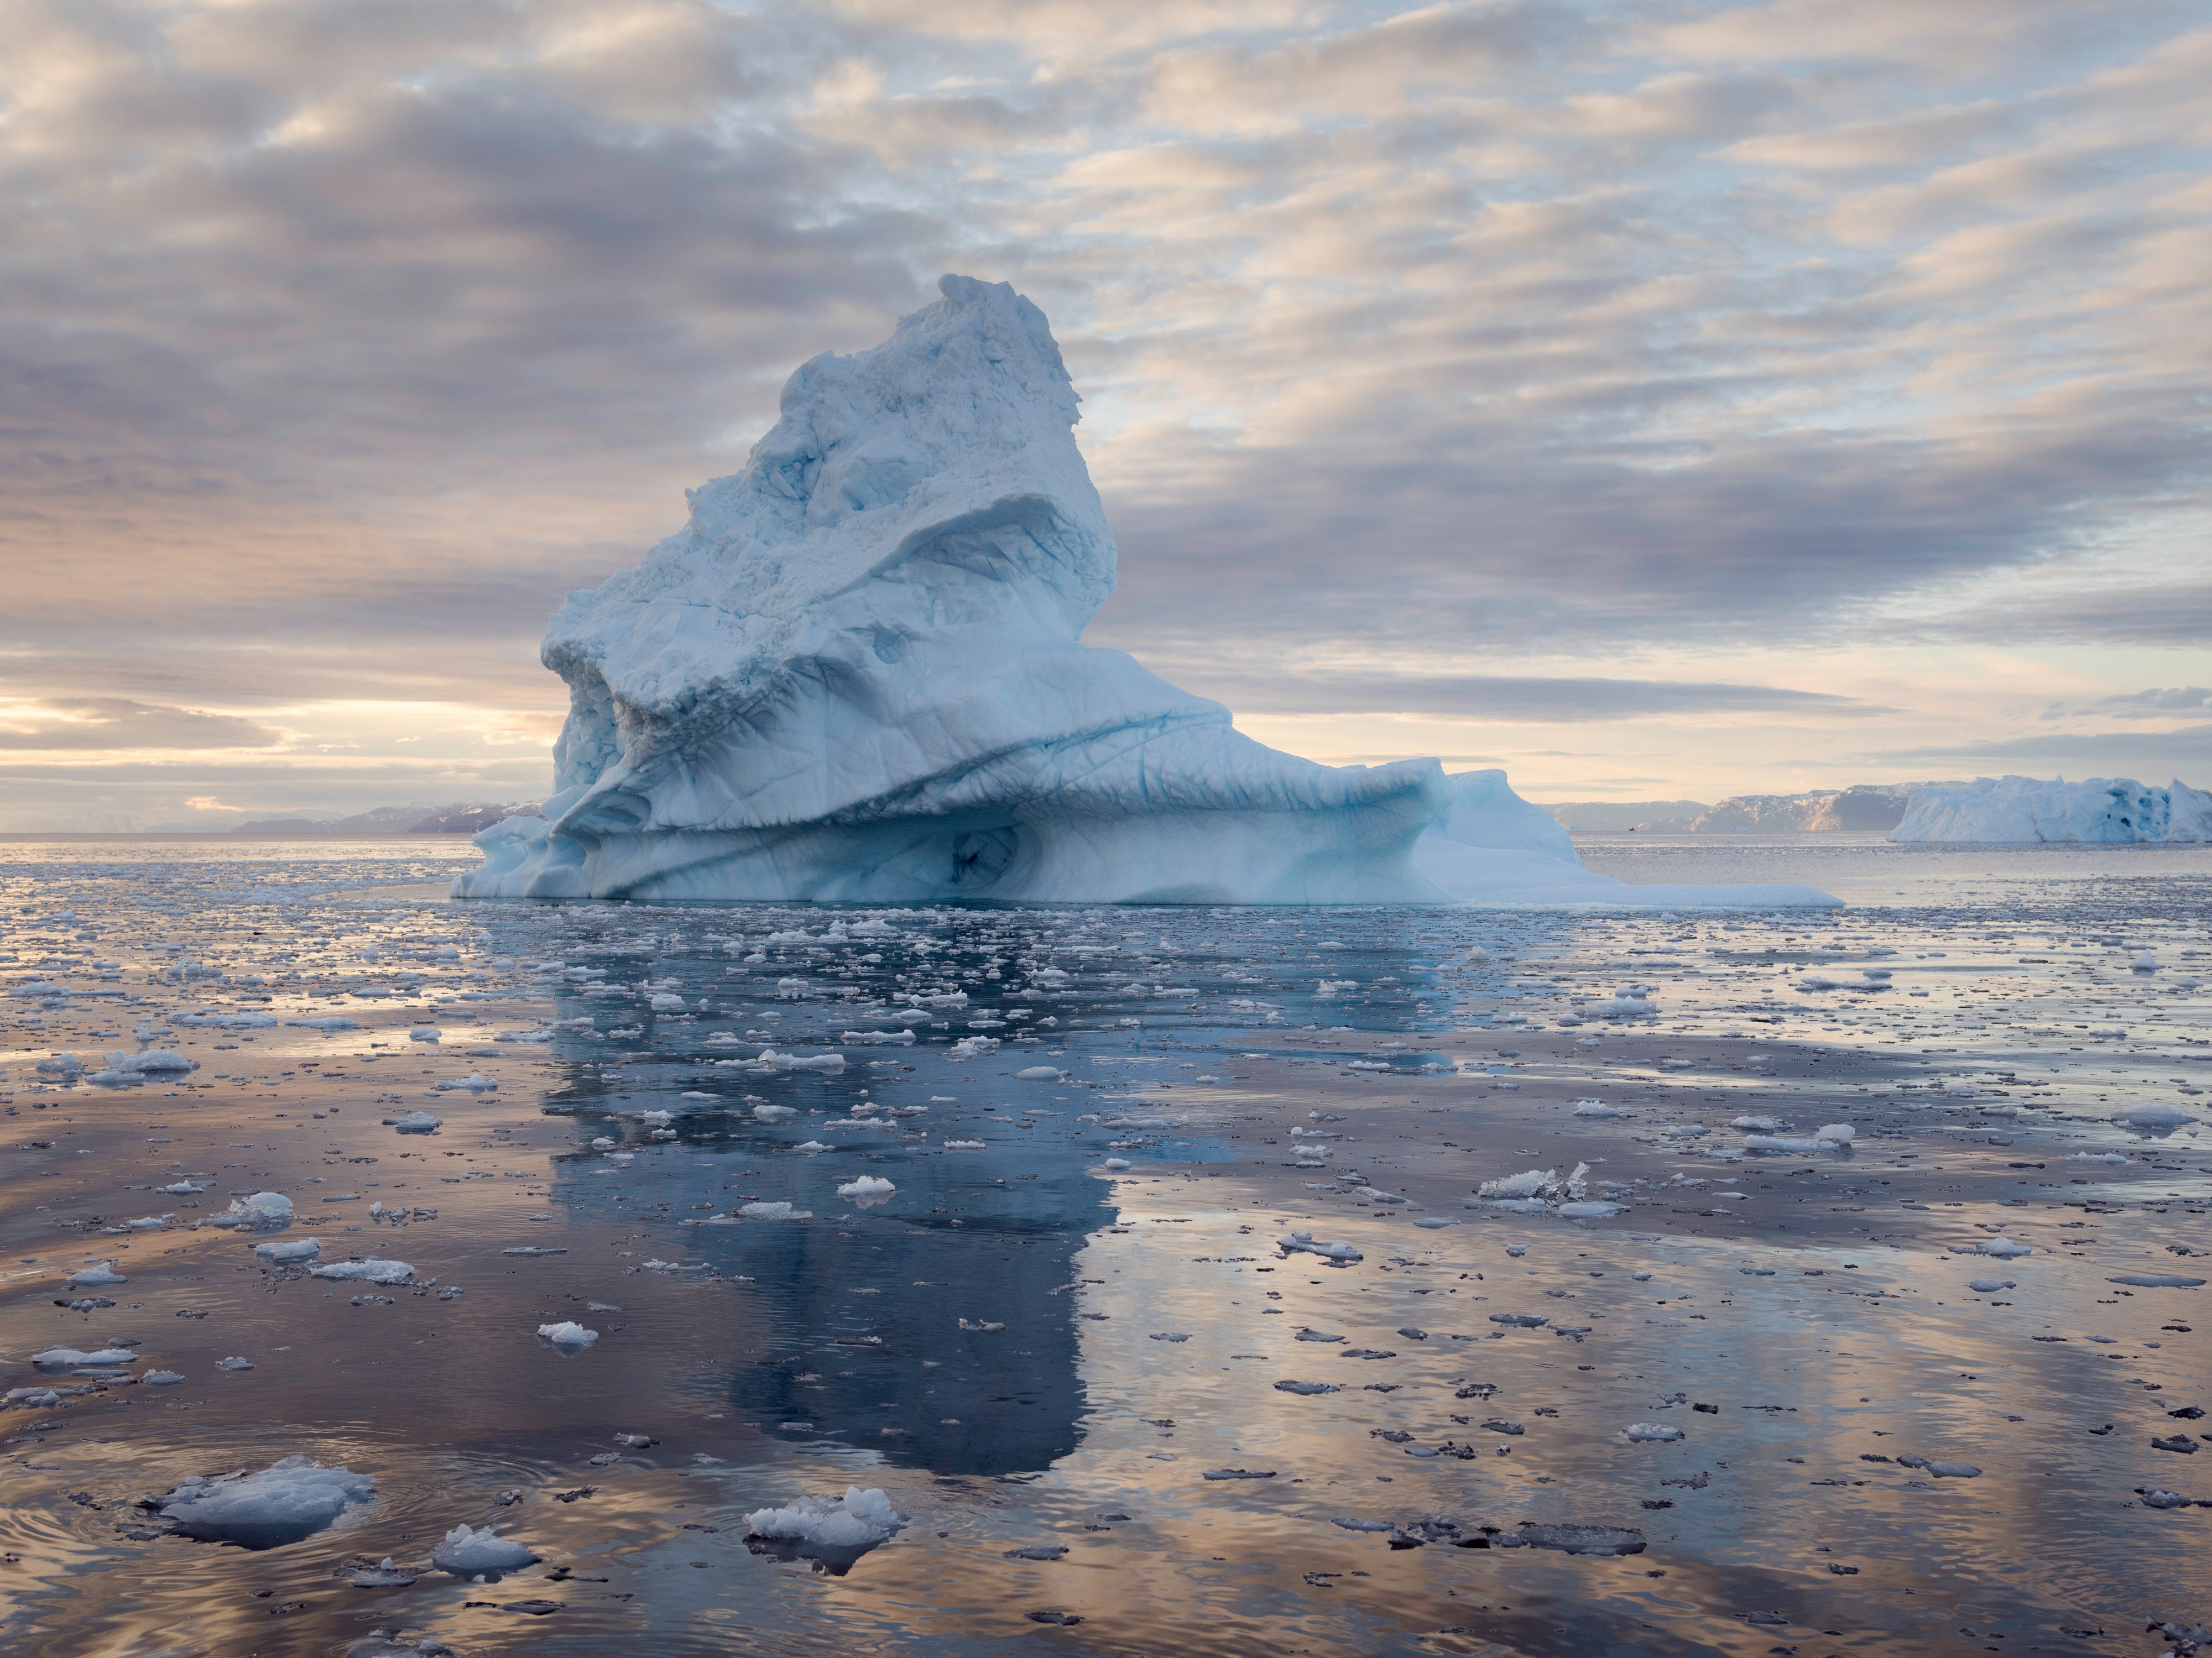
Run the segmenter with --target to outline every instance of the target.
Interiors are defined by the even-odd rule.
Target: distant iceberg
[[[1834,905],[1808,887],[1634,887],[1584,869],[1565,831],[1490,770],[1448,777],[1435,759],[1334,768],[1272,750],[1235,731],[1225,707],[1179,690],[1122,653],[1081,645],[1080,632],[1115,585],[1116,548],[1073,434],[1079,401],[1042,313],[1009,286],[948,275],[939,301],[903,319],[885,343],[848,357],[825,353],[799,367],[783,390],[781,416],[738,472],[690,492],[690,524],[599,590],[574,592],[550,626],[541,656],[572,693],[544,815],[511,817],[475,835],[486,861],[453,883],[455,896],[916,902],[958,899],[1097,902]]]
[[[1999,779],[1980,778],[1968,784],[1923,786],[1911,792],[1904,819],[1889,837],[1893,841],[2131,844],[2212,842],[2212,796],[2175,780],[2165,788],[2145,786],[2130,779],[2092,779],[2072,783],[2009,775]]]

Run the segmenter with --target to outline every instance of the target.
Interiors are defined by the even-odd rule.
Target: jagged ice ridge
[[[948,275],[940,295],[872,350],[808,361],[784,386],[781,417],[738,472],[690,492],[688,525],[598,590],[574,592],[551,623],[541,655],[572,693],[544,817],[514,816],[475,836],[486,862],[454,882],[456,896],[912,902],[970,897],[1048,902],[1832,905],[1807,887],[1630,886],[1583,868],[1565,831],[1490,770],[1447,777],[1435,759],[1332,768],[1270,749],[1235,731],[1227,708],[1175,688],[1122,653],[1082,645],[1081,631],[1115,586],[1116,548],[1073,433],[1079,403],[1042,313],[1009,286]]]

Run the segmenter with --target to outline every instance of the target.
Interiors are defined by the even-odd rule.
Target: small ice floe
[[[1559,1188],[1559,1181],[1557,1169],[1530,1169],[1521,1174],[1483,1181],[1476,1195],[1485,1199],[1508,1199],[1540,1197]]]
[[[1623,1114],[1598,1098],[1583,1098],[1576,1101],[1572,1114],[1579,1118],[1594,1119],[1607,1119],[1620,1116]]]
[[[496,1090],[499,1085],[496,1080],[485,1078],[479,1073],[471,1073],[468,1078],[456,1079],[439,1079],[432,1084],[434,1090],[439,1091],[465,1090],[476,1094]]]
[[[1017,1080],[1035,1081],[1054,1081],[1059,1079],[1064,1073],[1056,1067],[1047,1066],[1036,1066],[1024,1068],[1014,1073]]]
[[[1437,1230],[1456,1225],[1460,1224],[1456,1218],[1441,1217],[1424,1217],[1413,1220],[1412,1224],[1414,1227],[1424,1230]]]
[[[162,1496],[139,1499],[142,1506],[159,1513],[176,1533],[201,1540],[235,1545],[251,1550],[264,1550],[297,1542],[333,1523],[350,1505],[368,1503],[374,1497],[374,1478],[352,1473],[344,1467],[329,1467],[295,1455],[257,1473],[228,1475],[212,1479],[191,1477]]]
[[[161,1194],[183,1196],[195,1195],[207,1189],[206,1186],[194,1183],[187,1179],[156,1188]]]
[[[399,1134],[426,1135],[434,1133],[443,1124],[442,1119],[428,1111],[417,1110],[397,1117],[382,1119],[383,1126],[392,1127]]]
[[[842,1054],[824,1052],[804,1058],[792,1053],[780,1053],[771,1048],[765,1048],[757,1060],[741,1068],[756,1074],[784,1072],[807,1072],[830,1074],[841,1073],[847,1066]]]
[[[184,1374],[164,1369],[157,1369],[143,1374],[141,1379],[143,1386],[161,1387],[178,1385],[187,1380]]]
[[[812,1218],[811,1212],[797,1210],[788,1200],[749,1202],[740,1206],[738,1213],[750,1218],[769,1220],[807,1220]]]
[[[1270,1479],[1278,1477],[1275,1470],[1255,1471],[1242,1467],[1224,1467],[1202,1471],[1201,1479],[1211,1482]]]
[[[1609,1199],[1580,1199],[1561,1203],[1555,1212],[1560,1218],[1570,1220],[1585,1220],[1610,1218],[1624,1212],[1626,1206]]]
[[[241,1372],[251,1371],[255,1368],[252,1362],[240,1356],[230,1356],[216,1362],[215,1369],[227,1372]]]
[[[572,1321],[539,1325],[537,1329],[538,1335],[557,1349],[578,1352],[599,1339],[599,1333]]]
[[[754,1553],[789,1559],[807,1558],[818,1562],[830,1575],[842,1575],[868,1551],[890,1540],[908,1520],[896,1510],[883,1489],[849,1487],[842,1498],[803,1496],[787,1507],[758,1509],[744,1516],[747,1547]]]
[[[948,1139],[943,1142],[944,1149],[949,1151],[981,1151],[986,1149],[986,1143],[981,1140],[970,1139]]]
[[[1569,1523],[1553,1524],[1523,1521],[1515,1533],[1502,1533],[1486,1526],[1480,1530],[1492,1548],[1534,1547],[1557,1550],[1571,1555],[1617,1557],[1644,1553],[1647,1544],[1643,1532],[1631,1528]]]
[[[2197,1117],[2163,1102],[2146,1102],[2126,1107],[2112,1113],[2111,1121],[2126,1127],[2146,1130],[2168,1130],[2197,1121]]]
[[[377,1564],[356,1565],[341,1575],[349,1586],[363,1588],[411,1587],[417,1580],[416,1574],[396,1568],[392,1558],[388,1555]],[[421,1649],[411,1646],[390,1649],[395,1652],[412,1653]],[[356,1658],[356,1647],[347,1648],[347,1658]]]
[[[521,1569],[536,1563],[540,1558],[520,1542],[497,1535],[495,1527],[474,1528],[465,1522],[455,1527],[432,1547],[431,1562],[435,1568],[461,1577],[484,1576],[488,1581],[497,1582],[500,1574]]]
[[[961,1316],[957,1321],[957,1326],[961,1330],[973,1333],[1002,1333],[1006,1327],[1003,1321],[972,1321]]]
[[[410,1028],[408,1034],[410,1041],[420,1042],[436,1042],[441,1040],[442,1032],[438,1027],[428,1025],[418,1025]]]
[[[113,1260],[103,1260],[80,1267],[67,1277],[66,1284],[78,1287],[100,1287],[119,1284],[128,1282],[126,1277],[115,1272]]]
[[[1747,1133],[1743,1142],[1746,1151],[1779,1151],[1797,1155],[1849,1150],[1856,1138],[1856,1129],[1850,1125],[1832,1124],[1821,1127],[1812,1137],[1790,1137]]]
[[[344,1016],[321,1016],[309,1018],[287,1020],[283,1022],[288,1028],[306,1028],[328,1034],[361,1029],[358,1021]]]
[[[2106,1282],[2116,1284],[2134,1287],[2179,1288],[2202,1288],[2206,1283],[2205,1278],[2181,1275],[2146,1273],[2127,1273],[2107,1278]]]
[[[2154,1486],[2132,1488],[2143,1507],[2156,1509],[2175,1509],[2192,1506],[2194,1499]]]
[[[1532,1328],[1540,1327],[1549,1322],[1548,1316],[1524,1313],[1506,1312],[1488,1315],[1489,1321],[1509,1327]]]
[[[751,1114],[756,1121],[771,1124],[789,1121],[799,1114],[795,1108],[771,1103],[755,1105]]]
[[[279,1230],[290,1224],[295,1213],[290,1198],[271,1192],[258,1192],[240,1199],[234,1199],[224,1213],[208,1218],[202,1224],[221,1228],[255,1230]]]
[[[1622,1021],[1658,1018],[1659,1011],[1648,989],[1641,987],[1623,987],[1612,999],[1586,1002],[1576,1011],[1582,1019],[1594,1018]]]
[[[1781,1127],[1781,1120],[1771,1116],[1754,1115],[1743,1115],[1733,1120],[1730,1126],[1739,1129],[1759,1133],[1771,1133]]]
[[[107,1068],[85,1076],[85,1081],[105,1087],[126,1087],[141,1084],[150,1078],[181,1076],[198,1068],[196,1063],[173,1051],[158,1050],[132,1054],[119,1051],[109,1054]]]
[[[395,1284],[410,1283],[414,1276],[414,1268],[410,1264],[399,1260],[370,1258],[328,1263],[310,1267],[310,1274],[316,1278],[336,1281]]]
[[[66,1052],[35,1061],[34,1072],[42,1077],[59,1078],[72,1080],[82,1076],[86,1069],[85,1063],[74,1052]]]
[[[2109,1165],[2124,1165],[2132,1161],[2123,1154],[2107,1152],[2102,1153],[2084,1151],[2072,1154],[2065,1160]]]
[[[112,1367],[137,1363],[137,1355],[126,1348],[106,1348],[88,1351],[58,1345],[32,1356],[32,1364],[42,1369],[71,1369],[83,1367]]]
[[[847,1031],[842,1034],[842,1042],[847,1045],[911,1045],[917,1040],[912,1029],[902,1029],[896,1031]]]
[[[1109,1171],[1120,1172],[1128,1170],[1133,1165],[1129,1160],[1118,1157],[1110,1157],[1103,1160],[1100,1167]]]
[[[1363,1254],[1346,1241],[1316,1242],[1310,1231],[1292,1230],[1279,1240],[1279,1246],[1285,1254],[1310,1253],[1339,1265],[1356,1263],[1364,1260]]]
[[[672,993],[657,993],[651,997],[649,1005],[652,1011],[658,1013],[683,1011],[685,1005],[681,996]]]
[[[271,1264],[283,1265],[313,1259],[319,1254],[319,1240],[313,1236],[294,1240],[273,1240],[256,1245],[253,1253],[257,1258]]]
[[[878,1199],[890,1196],[896,1189],[893,1182],[884,1178],[863,1175],[853,1181],[840,1184],[836,1189],[839,1197],[855,1200]]]
[[[2002,1236],[1978,1242],[1969,1252],[2005,1260],[2023,1258],[2034,1253],[2033,1248],[2015,1242]]]
[[[833,1151],[838,1148],[830,1144],[811,1139],[791,1148],[793,1151],[802,1154],[815,1155]]]
[[[1980,1477],[1982,1471],[1978,1467],[1957,1461],[1928,1459],[1913,1455],[1899,1455],[1896,1460],[1899,1466],[1918,1469],[1937,1478],[1968,1479]]]
[[[1684,1430],[1669,1425],[1648,1423],[1630,1424],[1624,1430],[1625,1436],[1630,1442],[1668,1442],[1683,1440],[1686,1436]]]
[[[2017,1287],[2014,1281],[1978,1278],[1969,1281],[1968,1289],[1978,1294],[1990,1294]]]

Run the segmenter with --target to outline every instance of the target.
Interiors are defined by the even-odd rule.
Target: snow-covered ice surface
[[[2130,779],[2041,780],[2008,774],[2002,778],[1980,778],[1964,785],[1923,787],[1911,792],[1904,819],[1889,837],[1893,841],[1996,843],[2198,844],[2212,841],[2212,795],[2175,780],[2166,786],[2149,786]]]
[[[0,845],[0,978],[46,987],[3,1002],[0,1220],[15,1296],[0,1303],[0,1536],[11,1624],[40,1650],[344,1651],[375,1628],[465,1654],[989,1653],[1042,1637],[1095,1652],[1390,1651],[1953,1652],[2154,1653],[2145,1624],[2200,1621],[2212,1255],[2210,851],[2177,846],[1961,847],[1831,837],[1675,842],[1579,836],[1592,869],[1647,884],[1803,883],[1845,895],[1850,910],[1773,912],[448,902],[466,845]],[[375,1484],[323,1527],[258,1552],[196,1543],[135,1499],[298,1456]],[[857,1552],[753,1530],[763,1511],[844,1508],[874,1491],[905,1523]],[[537,1556],[489,1585],[432,1564],[459,1527]],[[134,1045],[198,1063],[112,1089],[88,1078]],[[386,1284],[314,1277],[349,1259],[395,1263]],[[839,1069],[761,1066],[762,1054],[838,1056]],[[385,1126],[416,1109],[445,1120],[428,1139]],[[537,1333],[566,1323],[599,1333],[572,1351]],[[103,1260],[120,1284],[69,1281]]]
[[[1116,547],[1073,432],[1079,402],[1042,313],[1008,286],[947,275],[939,298],[872,350],[812,357],[784,386],[779,420],[737,472],[690,491],[688,525],[597,590],[574,592],[551,623],[541,654],[571,694],[544,817],[514,817],[477,835],[485,862],[454,883],[459,896],[921,902],[958,900],[1165,902],[1822,905],[1826,896],[1793,886],[1638,893],[1582,865],[1564,831],[1489,770],[1447,778],[1435,759],[1333,768],[1267,748],[1234,730],[1225,707],[1179,690],[1121,652],[1083,646],[1082,630],[1115,585]]]

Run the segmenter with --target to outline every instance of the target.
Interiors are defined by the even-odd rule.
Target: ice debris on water
[[[1363,1254],[1348,1242],[1342,1241],[1316,1242],[1310,1231],[1292,1230],[1279,1240],[1279,1247],[1286,1253],[1310,1253],[1338,1264],[1351,1264],[1364,1260]]]
[[[382,1119],[384,1126],[391,1127],[402,1134],[425,1135],[435,1133],[443,1124],[442,1119],[428,1111],[417,1110],[396,1117]]]
[[[393,1557],[386,1556],[376,1564],[354,1567],[343,1574],[345,1582],[355,1588],[410,1588],[417,1580],[417,1574],[394,1567]],[[355,1658],[356,1648],[349,1647],[347,1658]],[[403,1649],[410,1652],[415,1649]]]
[[[887,1196],[896,1191],[894,1183],[884,1178],[865,1175],[837,1186],[836,1195],[849,1199]]]
[[[744,1515],[748,1544],[781,1544],[791,1546],[801,1555],[821,1550],[833,1558],[837,1552],[854,1555],[886,1541],[908,1522],[908,1517],[897,1511],[882,1488],[848,1487],[842,1498],[803,1495],[787,1506],[763,1508]]]
[[[1632,1442],[1671,1442],[1686,1438],[1685,1430],[1670,1425],[1645,1423],[1635,1423],[1624,1429],[1625,1437]]]
[[[40,1368],[54,1369],[127,1365],[137,1362],[136,1355],[126,1348],[107,1348],[88,1351],[65,1347],[57,1346],[33,1355],[31,1362]]]
[[[2167,1129],[2197,1122],[2198,1118],[2164,1102],[2154,1102],[2136,1104],[2123,1108],[2112,1113],[2111,1121],[2124,1126],[2142,1129]]]
[[[2005,1260],[2023,1258],[2033,1254],[2033,1248],[2016,1242],[2002,1236],[1978,1242],[1970,1252]]]
[[[787,1200],[750,1202],[741,1206],[738,1212],[745,1217],[759,1219],[805,1220],[812,1218],[811,1212],[798,1210]]]
[[[313,1259],[319,1254],[319,1240],[313,1236],[294,1240],[270,1240],[256,1245],[253,1253],[257,1258],[273,1264],[282,1265]]]
[[[224,1213],[208,1218],[202,1224],[221,1228],[241,1230],[279,1230],[291,1224],[295,1212],[290,1198],[274,1192],[258,1192],[241,1199],[234,1199]]]
[[[473,1528],[465,1522],[455,1527],[434,1546],[430,1555],[433,1566],[453,1575],[465,1576],[517,1570],[536,1563],[540,1558],[520,1542],[497,1535],[495,1527]]]
[[[234,1544],[253,1551],[272,1548],[301,1540],[332,1523],[351,1505],[368,1503],[374,1496],[374,1478],[354,1473],[343,1466],[330,1468],[301,1455],[291,1455],[257,1473],[188,1479],[164,1495],[140,1499],[141,1505],[161,1514],[173,1531],[200,1540]]]
[[[538,1335],[557,1348],[580,1350],[594,1343],[599,1339],[599,1333],[572,1321],[538,1325],[537,1331]]]
[[[307,1269],[312,1276],[333,1281],[372,1283],[381,1284],[406,1284],[414,1278],[414,1268],[409,1262],[369,1258],[322,1264]]]
[[[126,1276],[114,1272],[114,1263],[112,1259],[100,1260],[80,1267],[68,1276],[66,1281],[69,1284],[80,1287],[98,1287],[120,1284],[128,1281]]]

